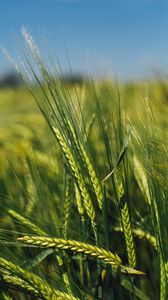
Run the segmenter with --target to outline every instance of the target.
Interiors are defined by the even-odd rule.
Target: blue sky
[[[168,0],[0,0],[0,45],[4,45],[15,59],[19,53],[14,32],[19,35],[21,26],[24,25],[31,31],[38,42],[41,49],[44,49],[45,40],[47,40],[52,54],[55,50],[65,72],[68,68],[68,63],[66,58],[65,43],[67,46],[73,72],[77,72],[88,73],[94,76],[117,74],[119,79],[136,79],[148,77],[152,75],[153,69],[162,69],[166,70],[168,65]],[[9,68],[9,64],[0,52],[0,74]]]

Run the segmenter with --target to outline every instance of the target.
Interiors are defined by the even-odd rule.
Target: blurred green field
[[[1,155],[9,158],[11,154],[17,154],[21,148],[23,151],[29,148],[36,150],[42,149],[51,143],[52,138],[47,138],[50,132],[46,123],[33,98],[25,87],[12,89],[0,89],[0,120],[1,124],[0,141],[0,147]],[[156,80],[155,82],[145,82],[123,84],[119,86],[119,91],[123,109],[132,121],[139,122],[138,116],[144,108],[144,99],[149,99],[153,104],[155,109],[159,111],[157,115],[158,121],[161,126],[167,128],[168,100],[167,88],[166,83],[161,83]],[[102,104],[107,113],[108,109],[112,104],[112,99],[115,95],[116,91],[116,84],[111,81],[106,80],[96,83],[96,88]],[[87,108],[86,110],[89,115],[88,120],[89,120],[94,112],[94,102],[89,94],[91,89],[84,82],[83,86],[68,86],[73,99],[75,99],[75,89],[78,90],[80,99]],[[108,113],[110,119],[110,110]]]

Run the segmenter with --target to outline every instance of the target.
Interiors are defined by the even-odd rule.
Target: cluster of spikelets
[[[40,299],[58,299],[77,300],[78,298],[72,296],[58,290],[56,290],[52,288],[44,281],[38,276],[26,270],[25,270],[18,266],[2,258],[0,258],[0,263],[1,281],[2,281],[6,284],[8,284],[16,288],[16,290],[20,289],[22,291],[26,292],[26,294],[34,296]]]

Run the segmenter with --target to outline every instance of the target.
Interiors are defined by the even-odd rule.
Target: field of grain
[[[36,85],[14,89],[0,89],[0,112],[1,116],[0,147],[0,244],[0,299],[152,299],[166,300],[168,293],[168,217],[168,125],[167,120],[168,110],[167,83],[158,79],[152,82],[143,82],[122,84],[111,80],[93,81],[85,80],[79,84],[71,84],[52,77],[48,69],[35,53],[35,59],[43,80],[38,78],[38,72],[32,71]]]

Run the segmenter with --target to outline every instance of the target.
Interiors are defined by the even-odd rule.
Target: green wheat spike
[[[102,209],[103,197],[102,187],[100,182],[97,177],[96,171],[95,171],[90,159],[83,145],[78,143],[78,139],[74,129],[71,124],[72,123],[68,122],[69,124],[70,130],[71,130],[74,141],[75,144],[81,159],[81,163],[82,161],[86,166],[89,177],[91,181],[92,186],[96,196],[100,209]]]
[[[30,229],[33,232],[38,235],[42,235],[47,236],[46,232],[42,230],[36,225],[30,221],[26,218],[17,213],[13,210],[9,209],[11,210],[8,210],[8,213],[10,216],[18,221],[26,227]],[[62,276],[67,289],[70,293],[70,284],[68,276],[66,272],[64,272]],[[59,267],[61,268],[63,265],[63,261],[61,256],[57,255],[56,254],[56,258],[58,262]]]
[[[54,248],[64,250],[70,250],[74,252],[83,253],[101,260],[108,264],[120,267],[123,273],[139,275],[144,275],[144,273],[138,270],[133,269],[133,268],[122,265],[122,262],[120,258],[117,254],[103,248],[93,245],[86,243],[80,242],[80,241],[58,238],[45,237],[29,236],[26,236],[28,235],[17,238],[17,240],[28,246],[28,245],[45,248]]]
[[[101,209],[102,209],[103,201],[103,193],[101,184],[94,169],[90,159],[85,150],[83,146],[81,146],[83,155],[87,166],[88,171],[91,181],[93,188],[94,191],[98,202],[98,204],[100,208]]]
[[[122,197],[120,201],[121,219],[124,233],[126,245],[127,252],[129,265],[131,268],[135,268],[136,264],[136,257],[134,243],[132,231],[128,206],[127,202],[125,201],[125,197]]]
[[[168,284],[167,281],[166,270],[165,265],[163,261],[163,258],[161,256],[163,255],[160,255],[160,300],[166,300],[167,298],[167,288]]]
[[[75,185],[75,192],[76,200],[78,211],[81,217],[81,219],[84,218],[84,214],[85,210],[83,204],[83,200],[81,196],[80,192],[76,184]]]
[[[83,198],[85,208],[88,216],[93,223],[94,223],[95,219],[95,211],[89,194],[84,181],[82,175],[79,170],[76,162],[73,156],[62,135],[58,128],[53,128],[54,131],[63,153],[64,153],[65,157],[75,179],[81,194]]]
[[[26,188],[26,189],[28,197],[28,201],[26,207],[26,214],[29,215],[30,215],[33,209],[36,202],[37,194],[36,188],[34,183],[32,177],[29,166],[28,164],[25,156],[24,155],[22,159],[23,161],[25,172]]]
[[[96,117],[96,115],[97,114],[93,113],[90,120],[86,126],[86,142],[88,140],[91,133],[92,128]]]
[[[18,282],[25,282],[26,286],[30,286],[32,290],[32,292],[37,292],[43,296],[44,298],[48,300],[53,299],[60,299],[75,300],[79,299],[73,296],[57,290],[52,288],[48,285],[48,283],[43,280],[38,276],[29,271],[23,269],[19,266],[13,263],[2,258],[0,258],[0,267],[7,271],[7,272],[11,272],[13,275],[18,277],[19,278]]]
[[[4,268],[0,267],[0,283],[1,283],[7,287],[11,288],[9,289],[14,289],[14,290],[23,292],[28,295],[35,296],[33,297],[37,297],[40,299],[44,298],[43,297],[38,290],[37,290],[32,286],[24,280],[18,276],[14,275],[12,271],[12,273]]]

